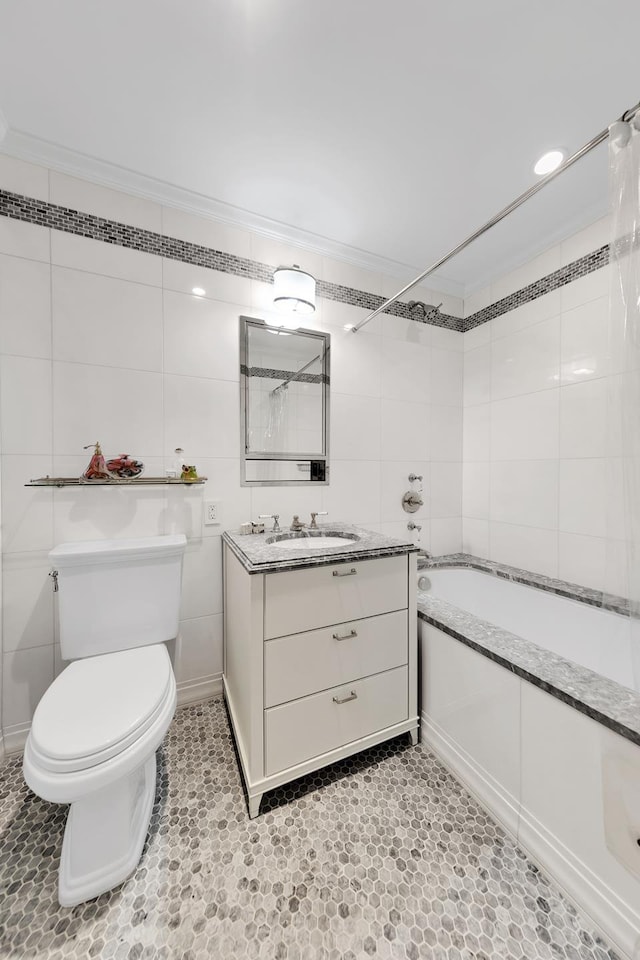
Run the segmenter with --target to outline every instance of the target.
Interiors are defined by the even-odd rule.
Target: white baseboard
[[[5,753],[7,757],[22,753],[24,749],[31,724],[29,722],[8,726],[3,729],[3,733]]]
[[[421,735],[423,741],[490,814],[517,842],[531,860],[555,881],[570,902],[587,915],[605,942],[609,942],[620,955],[622,960],[634,960],[640,956],[640,917],[591,871],[538,820],[481,767],[435,722],[423,712],[421,718]]]
[[[222,697],[222,674],[216,674],[194,680],[184,681],[177,684],[177,704],[179,708],[188,705],[213,699]]]
[[[513,837],[517,837],[519,817],[519,801],[506,790],[497,780],[482,767],[433,720],[422,711],[421,718],[421,735],[422,739],[466,787],[469,791]]]

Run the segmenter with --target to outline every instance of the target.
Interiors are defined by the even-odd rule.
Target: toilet
[[[140,861],[154,803],[156,779],[156,751],[167,732],[176,707],[176,684],[165,642],[177,636],[185,536],[177,535],[134,539],[61,544],[50,552],[57,592],[61,653],[64,660],[72,661],[47,690],[36,709],[24,753],[23,770],[27,785],[43,800],[70,805],[61,852],[58,893],[60,905],[70,907],[108,891],[128,877]]]

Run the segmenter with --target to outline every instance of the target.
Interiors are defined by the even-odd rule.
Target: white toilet
[[[58,588],[61,657],[73,662],[57,677],[37,706],[24,754],[24,778],[35,794],[48,801],[71,804],[64,836],[59,873],[59,903],[68,907],[91,899],[119,884],[136,868],[141,856],[154,802],[156,778],[156,751],[167,731],[176,707],[176,684],[165,642],[177,636],[185,536],[174,536],[61,544],[50,553]]]

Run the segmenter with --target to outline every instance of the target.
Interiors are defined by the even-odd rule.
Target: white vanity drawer
[[[362,561],[355,561],[265,575],[265,639],[274,638],[406,608],[408,604],[408,559],[406,555]]]
[[[357,679],[382,672],[407,663],[408,653],[408,613],[404,610],[266,641],[264,649],[265,686],[265,708],[280,704]]]
[[[264,714],[265,734],[265,775],[271,775],[408,719],[408,668],[404,666],[266,710]]]

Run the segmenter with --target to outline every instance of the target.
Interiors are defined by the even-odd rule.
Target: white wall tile
[[[491,403],[491,460],[528,460],[557,459],[559,448],[559,388],[555,388],[498,401]]]
[[[490,453],[491,403],[477,405],[465,407],[463,419],[463,457],[464,461],[489,459]]]
[[[182,377],[165,375],[164,380],[165,439],[165,455],[171,456],[176,447],[182,447],[188,459],[197,465],[198,458],[239,457],[239,390],[237,382],[188,377]]]
[[[84,364],[55,362],[53,369],[54,454],[59,455],[78,455],[84,445],[100,440],[104,453],[111,456],[124,451],[140,459],[162,455],[162,374]]]
[[[463,333],[463,350],[465,353],[479,347],[488,345],[491,340],[491,320],[475,327],[467,332]]]
[[[176,641],[174,669],[178,683],[219,675],[222,671],[222,639],[223,633],[222,614],[193,619],[183,620],[180,625],[180,633]]]
[[[44,167],[15,158],[5,154],[0,154],[0,188],[7,191],[45,201],[49,200],[49,171]]]
[[[494,561],[507,564],[553,577],[558,575],[557,531],[491,521],[489,533],[489,558]]]
[[[431,353],[431,402],[440,405],[446,405],[461,406],[462,402],[463,376],[463,355],[458,352],[454,352],[432,348]]]
[[[561,312],[561,290],[557,289],[526,303],[495,318],[491,322],[491,336],[493,340],[515,333],[542,321],[558,316]]]
[[[608,453],[607,381],[603,378],[565,386],[560,389],[560,458],[565,459],[604,457]]]
[[[430,515],[432,520],[445,518],[460,517],[462,504],[462,478],[459,463],[446,463],[431,463],[429,492],[430,504]]]
[[[0,353],[48,359],[51,355],[51,281],[49,264],[0,254]]]
[[[257,520],[260,514],[267,515],[278,514],[280,519],[279,524],[284,531],[290,527],[293,515],[297,514],[303,523],[310,523],[310,512],[315,511],[328,510],[331,516],[320,519],[330,521],[347,521],[341,502],[336,498],[328,506],[326,502],[328,487],[314,488],[310,485],[297,487],[256,487],[251,489],[251,519]],[[272,520],[265,520],[265,530],[270,531],[273,525]],[[330,482],[334,483],[333,471],[334,464],[332,460],[330,471]]]
[[[333,460],[331,466],[330,486],[322,488],[323,509],[327,510],[332,519],[352,523],[366,525],[380,520],[380,461],[349,461]]]
[[[538,461],[507,461],[493,462],[491,466],[491,484],[490,505],[492,521],[496,521],[552,530],[558,530],[558,467],[556,461]]]
[[[46,553],[7,554],[3,560],[2,583],[3,604],[2,609],[3,648],[7,652],[41,646],[50,646],[54,643],[53,602],[53,584],[49,574],[51,566]]]
[[[589,301],[607,296],[610,277],[610,269],[607,265],[562,287],[561,303],[563,313]]]
[[[381,394],[382,380],[382,342],[379,336],[366,335],[359,333],[355,335],[340,329],[335,332],[331,329],[331,382],[332,390],[338,393],[379,398]]]
[[[53,354],[56,360],[160,372],[162,368],[162,294],[160,289],[146,285],[55,266],[52,271]]]
[[[180,615],[182,620],[222,613],[223,608],[222,593],[222,546],[220,537],[211,537],[188,543],[184,558],[181,611]]]
[[[491,289],[492,300],[496,301],[542,278],[560,267],[561,263],[560,245],[555,245],[491,283]]]
[[[558,573],[559,577],[570,582],[597,589],[602,589],[605,583],[606,567],[606,542],[604,538],[566,533],[560,532],[559,537],[559,564]]]
[[[31,224],[2,216],[0,220],[0,253],[30,259],[48,262],[50,258],[50,230],[44,227]]]
[[[2,454],[21,454],[34,455],[51,453],[52,445],[51,399],[51,361],[12,356],[5,356],[0,359],[0,425],[2,433]]]
[[[562,532],[589,535],[595,537],[605,537],[607,533],[606,515],[603,506],[606,502],[607,486],[606,463],[601,459],[561,460],[560,472],[559,528]]]
[[[445,461],[461,461],[462,455],[462,434],[463,412],[462,407],[440,406],[433,404],[429,409],[429,443],[428,447],[432,461],[440,462]]]
[[[560,370],[560,317],[555,317],[515,333],[493,341],[491,348],[491,398],[495,400],[550,388],[559,384]]]
[[[203,216],[198,216],[170,206],[163,206],[162,211],[162,231],[166,236],[184,240],[243,257],[249,258],[251,254],[251,236],[249,232]]]
[[[141,487],[137,488],[109,486],[102,486],[77,490],[71,487],[56,490],[54,494],[54,543],[103,539],[157,536],[163,533],[163,517],[166,507],[165,487]],[[66,458],[58,458],[58,463],[63,463]]]
[[[384,338],[383,343],[383,353],[384,359],[382,381],[382,396],[389,399],[419,403],[428,403],[430,395],[430,382],[431,376],[429,371],[430,349],[419,344],[415,344]],[[451,357],[458,357],[454,353]]]
[[[577,259],[590,253],[609,243],[611,229],[609,215],[599,219],[585,228],[579,231],[561,243],[561,254],[562,264],[569,264]]]
[[[49,645],[5,653],[3,657],[3,677],[2,720],[4,728],[29,722],[40,699],[53,680],[54,659],[53,645]]]
[[[463,464],[463,489],[462,512],[463,517],[475,519],[489,519],[490,483],[490,463],[468,461]]]
[[[2,546],[3,554],[29,551],[43,551],[53,548],[53,490],[44,488],[30,488],[25,486],[30,480],[53,475],[51,456],[9,456],[5,455],[1,457],[2,469],[1,501],[2,507]]]
[[[464,405],[474,405],[487,402],[491,399],[491,348],[489,343],[468,351],[464,355],[464,384],[463,395]]]
[[[239,308],[234,305],[220,303],[196,296],[164,291],[164,360],[166,373],[195,377],[239,382]]]
[[[460,353],[464,353],[464,335],[457,331],[439,327],[431,327],[431,346],[435,349],[440,349]]]
[[[473,518],[463,517],[462,524],[462,548],[463,552],[482,558],[489,558],[489,520],[480,520]]]
[[[194,287],[206,291],[201,296],[209,300],[221,301],[236,304],[242,304],[246,306],[236,308],[236,313],[245,315],[251,312],[251,281],[246,278],[171,259],[163,259],[163,287],[165,291],[170,290],[192,295]]]
[[[608,332],[608,297],[600,297],[563,312],[561,322],[561,380],[562,384],[575,383],[604,376],[610,371]]]
[[[429,459],[429,407],[425,404],[412,403],[384,398],[381,404],[381,459],[386,460],[409,460],[414,457],[418,460],[423,461]]]
[[[161,210],[160,205],[152,201],[67,175],[57,171],[50,171],[50,202],[115,221],[159,233],[162,227]]]
[[[460,552],[462,547],[462,522],[460,516],[449,518],[435,518],[430,521],[430,549],[433,555],[437,556]]]
[[[123,247],[54,230],[51,234],[51,260],[52,264],[131,281],[156,286],[162,286],[162,259],[157,256]]]
[[[343,460],[349,459],[370,460],[379,460],[381,445],[381,422],[380,417],[381,401],[377,399],[344,395],[332,392],[331,397],[331,426],[330,449],[332,459]]]

